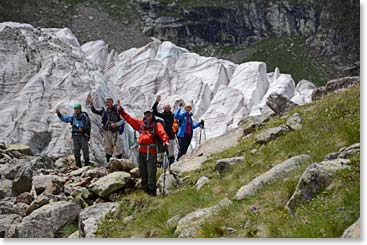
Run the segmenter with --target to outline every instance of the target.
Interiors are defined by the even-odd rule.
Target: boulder
[[[21,160],[16,160],[14,165],[13,166],[8,168],[4,173],[5,178],[12,180],[12,191],[15,195],[19,195],[21,193],[30,191],[32,186],[32,182],[33,172],[29,165],[28,161],[23,159]]]
[[[228,170],[229,167],[237,163],[245,160],[245,157],[232,157],[234,158],[229,158],[221,159],[217,160],[216,164],[215,169],[220,172],[224,172]]]
[[[27,215],[27,210],[29,206],[28,204],[22,203],[16,203],[13,207],[13,213],[17,214],[23,217]]]
[[[203,176],[199,178],[196,183],[194,187],[198,190],[200,190],[203,186],[209,182],[209,178],[205,176]]]
[[[51,183],[56,183],[62,185],[66,182],[66,178],[55,175],[39,175],[37,176],[33,176],[33,178],[32,183],[35,189],[37,194],[39,194],[45,190]]]
[[[83,188],[78,189],[72,192],[71,195],[73,197],[74,197],[75,202],[79,204],[82,208],[85,208],[89,206],[88,202],[86,200],[90,197],[91,193],[87,190],[89,189],[83,187]]]
[[[287,125],[289,129],[294,130],[300,130],[302,127],[302,123],[303,119],[301,115],[298,113],[294,113],[294,114],[290,116],[287,120],[286,125]]]
[[[334,159],[311,164],[304,172],[300,178],[296,187],[295,191],[287,203],[286,206],[289,211],[293,213],[298,206],[302,203],[313,198],[317,194],[328,186],[331,182],[334,175],[340,170],[347,168],[349,168],[350,160],[346,159]]]
[[[24,155],[29,156],[33,156],[33,152],[31,151],[30,147],[26,145],[16,144],[11,144],[7,145],[6,153],[7,152],[18,152]]]
[[[78,168],[78,169],[73,171],[69,173],[69,175],[74,176],[79,176],[83,174],[85,172],[91,169],[91,167],[89,166],[83,166],[85,167]]]
[[[28,192],[24,192],[17,196],[16,201],[16,203],[24,203],[29,205],[33,200],[33,196]]]
[[[107,175],[108,173],[107,169],[103,167],[97,167],[99,168],[94,168],[87,171],[82,174],[81,177],[84,178],[90,177],[93,178],[100,178]]]
[[[112,173],[112,172],[121,171],[128,172],[137,166],[134,163],[128,159],[119,159],[111,158],[107,167],[108,171]]]
[[[162,193],[164,195],[168,194],[172,191],[176,189],[179,185],[179,181],[174,175],[169,173],[169,171],[164,172],[166,173],[162,173],[158,179],[157,184],[157,186],[161,194]],[[165,185],[164,183],[165,180]]]
[[[239,127],[240,125],[243,129],[244,135],[247,135],[252,133],[263,126],[265,122],[269,120],[270,116],[268,115],[260,115],[258,116],[251,116],[242,122],[239,123]]]
[[[38,156],[30,161],[30,166],[32,170],[36,171],[42,169],[46,169],[50,170],[55,168],[55,166],[53,160],[46,156]]]
[[[17,224],[21,222],[22,218],[20,215],[14,214],[5,214],[0,215],[0,238],[4,238],[7,237],[9,228],[13,225]]]
[[[77,219],[79,214],[81,210],[80,206],[74,203],[63,201],[58,202],[54,202],[46,205],[36,210],[29,215],[24,218],[21,223],[15,225],[8,237],[17,238],[53,238],[58,231],[67,224]]]
[[[67,237],[67,238],[72,239],[80,238],[79,230],[76,231]]]
[[[80,237],[91,238],[95,237],[95,234],[98,228],[98,223],[108,214],[115,211],[119,204],[115,203],[107,202],[108,203],[104,203],[96,204],[92,206],[85,208],[79,215],[79,222],[78,224]]]
[[[259,144],[265,144],[276,138],[284,133],[289,131],[289,128],[286,126],[282,125],[274,128],[271,128],[267,129],[259,134],[255,137],[255,142]]]
[[[140,178],[140,175],[139,168],[133,168],[133,169],[129,171],[131,172],[129,172],[133,178]]]
[[[217,204],[211,207],[198,210],[190,213],[185,216],[178,221],[175,233],[179,238],[190,238],[197,237],[198,235],[198,229],[199,231],[201,225],[206,221],[217,214],[222,208],[226,208],[228,207],[233,203],[227,198],[226,198],[222,200]]]
[[[255,194],[255,192],[260,190],[267,184],[283,176],[288,173],[297,169],[301,165],[306,162],[310,160],[310,156],[305,154],[294,156],[281,163],[276,165],[268,171],[262,174],[254,179],[249,183],[241,187],[237,192],[234,198],[237,200],[242,200],[251,195]]]
[[[348,147],[345,147],[341,148],[338,152],[328,154],[325,158],[325,160],[331,160],[335,159],[340,158],[348,159],[349,158],[355,154],[360,152],[360,143],[356,143]]]
[[[194,171],[200,169],[203,163],[209,159],[205,156],[201,156],[199,157],[190,158],[186,159],[183,159],[177,162],[174,162],[171,166],[170,168],[171,172],[175,174],[175,175],[179,175],[186,172]]]
[[[342,237],[340,238],[360,238],[360,218],[358,218],[358,220],[350,226],[344,231]]]
[[[114,172],[108,175],[101,178],[89,186],[89,190],[103,198],[107,198],[110,194],[124,187],[127,183],[130,180],[131,176],[129,173],[120,171],[118,172]]]
[[[56,195],[63,191],[64,187],[63,186],[60,182],[51,182],[44,191],[44,193],[55,195]]]
[[[289,111],[298,105],[296,104],[289,99],[283,95],[275,93],[271,93],[267,99],[266,105],[271,109],[277,114],[282,114]]]
[[[43,193],[37,197],[29,206],[26,211],[27,216],[35,210],[47,204],[52,202],[65,201],[66,199],[66,197],[62,195],[54,195],[46,193]]]

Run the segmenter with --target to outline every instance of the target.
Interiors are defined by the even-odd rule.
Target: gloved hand
[[[200,123],[200,127],[203,128],[204,128],[204,120],[201,120]]]

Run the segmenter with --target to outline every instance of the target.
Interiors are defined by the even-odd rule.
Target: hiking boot
[[[106,153],[106,158],[108,164],[109,162],[109,161],[112,156],[112,155]]]

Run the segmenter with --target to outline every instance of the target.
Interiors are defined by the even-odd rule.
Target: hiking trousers
[[[83,156],[85,163],[85,165],[89,165],[89,149],[87,137],[86,137],[83,135],[74,135],[72,136],[73,142],[73,148],[75,160],[78,167],[81,167],[81,151],[83,152]]]
[[[192,136],[192,134],[185,134],[184,137],[178,137],[178,141],[179,147],[178,152],[177,161],[184,155],[185,155],[189,146],[191,142]]]
[[[104,137],[104,141],[105,153],[112,156],[114,153],[116,157],[117,156],[121,155],[123,152],[122,140],[117,129],[116,132],[113,132],[109,130],[104,130],[103,137]]]
[[[142,189],[146,192],[148,193],[155,192],[157,188],[156,184],[157,180],[156,176],[157,170],[157,155],[151,153],[147,154],[149,155],[148,157],[146,153],[139,152],[139,156],[138,160],[139,166],[139,172],[141,177],[141,181]]]

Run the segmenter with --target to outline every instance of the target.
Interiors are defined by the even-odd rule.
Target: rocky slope
[[[90,0],[71,0],[51,1],[41,0],[30,2],[5,0],[0,3],[0,21],[11,21],[24,22],[43,27],[69,27],[77,36],[82,43],[98,39],[103,39],[114,49],[120,52],[132,47],[142,46],[150,41],[145,36],[153,36],[162,40],[167,40],[209,56],[224,57],[238,63],[250,60],[255,56],[268,63],[273,63],[272,59],[267,55],[262,54],[265,49],[276,52],[276,48],[283,47],[290,51],[294,45],[303,51],[306,55],[298,55],[302,52],[295,52],[284,53],[285,61],[295,56],[311,68],[307,77],[296,77],[298,81],[303,78],[312,79],[322,84],[328,79],[349,75],[359,75],[359,1],[330,0],[326,1],[312,0],[303,1],[279,0],[263,0],[259,1],[249,0],[234,1],[212,0],[199,1],[185,0],[176,0],[172,1],[162,0],[117,1],[111,0],[98,1]],[[291,63],[280,67],[288,73],[294,73],[299,67]],[[267,48],[262,47],[262,40],[267,40]],[[299,38],[300,45],[293,41],[294,37]],[[280,66],[279,61],[273,66]]]
[[[5,143],[23,143],[29,145],[34,153],[57,157],[63,156],[71,151],[71,142],[70,127],[59,120],[53,112],[57,107],[65,114],[72,113],[72,105],[77,102],[81,103],[87,112],[90,112],[85,103],[86,95],[93,94],[97,108],[103,105],[104,97],[109,96],[122,100],[122,105],[134,116],[140,117],[144,108],[152,105],[156,95],[162,95],[162,104],[168,103],[176,108],[180,100],[194,104],[194,120],[206,119],[206,135],[208,139],[221,135],[231,129],[238,127],[239,123],[250,116],[259,115],[269,115],[276,112],[274,105],[279,103],[283,106],[289,104],[302,104],[310,102],[315,87],[311,82],[303,81],[296,86],[291,74],[283,74],[277,69],[273,72],[267,73],[266,64],[261,62],[249,62],[238,65],[228,61],[210,57],[203,57],[167,42],[154,41],[141,48],[133,48],[119,54],[115,50],[110,51],[104,41],[95,41],[81,45],[69,29],[37,29],[27,24],[7,22],[0,24],[0,54],[1,68],[0,111],[2,115],[0,135]],[[100,118],[91,113],[92,125],[91,156],[99,165],[104,164]],[[135,159],[130,148],[135,143],[134,134],[128,127],[124,135],[125,155]],[[196,131],[192,146],[195,147],[200,131]]]

